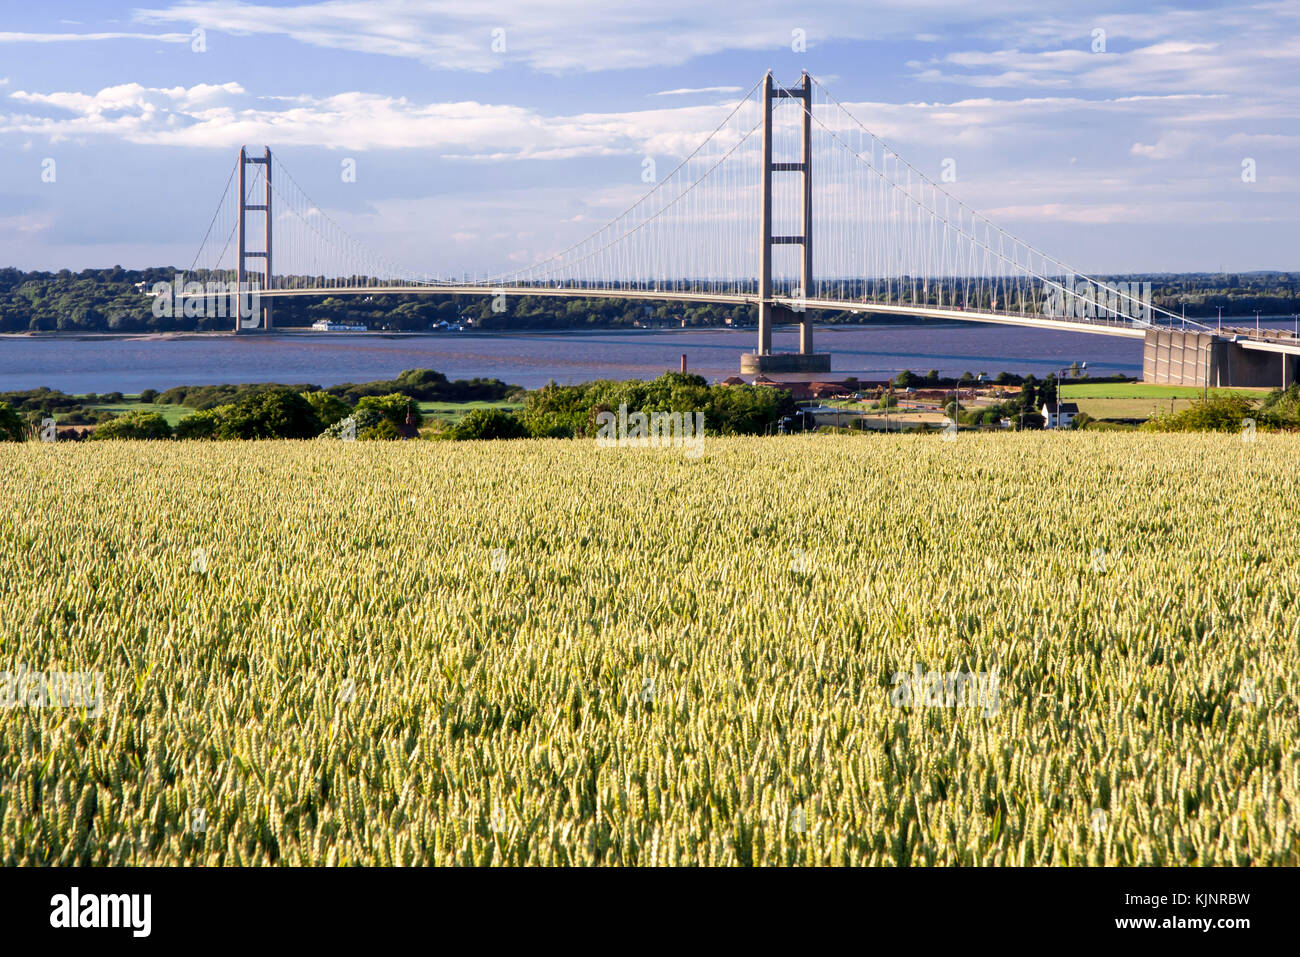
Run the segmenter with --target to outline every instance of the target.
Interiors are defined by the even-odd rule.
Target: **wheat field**
[[[0,694],[0,860],[6,864],[997,865],[1300,864],[1296,686],[1300,683],[1297,436],[1025,434],[708,439],[699,458],[671,449],[602,448],[585,441],[146,443],[0,446]],[[100,676],[96,704],[64,705],[42,685],[53,673]]]

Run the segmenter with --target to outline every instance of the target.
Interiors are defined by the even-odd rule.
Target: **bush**
[[[156,402],[159,394],[156,389],[143,389],[140,394],[140,403],[151,404]]]
[[[445,433],[447,437],[456,440],[499,439],[512,439],[528,437],[530,433],[528,429],[519,418],[508,412],[498,409],[474,409],[464,416],[461,421]]]
[[[394,426],[398,427],[405,424],[409,413],[415,426],[422,424],[423,418],[415,402],[407,395],[400,393],[392,393],[384,396],[366,396],[359,399],[356,407],[358,411],[365,409],[375,409]]]
[[[172,430],[165,417],[155,412],[133,411],[114,418],[96,428],[91,437],[96,440],[105,439],[153,440],[167,439],[172,437]]]
[[[793,414],[795,406],[788,391],[762,386],[710,386],[701,376],[671,372],[651,381],[632,380],[623,382],[600,380],[573,386],[549,385],[528,394],[519,418],[534,437],[569,437],[594,435],[596,415],[601,411],[616,411],[625,404],[630,413],[674,412],[688,414],[703,411],[708,432],[715,435],[764,434],[781,418]]]
[[[26,428],[21,418],[7,402],[0,402],[0,441],[21,442],[26,438]]]
[[[1157,415],[1142,426],[1147,431],[1168,432],[1210,431],[1236,432],[1241,430],[1243,421],[1254,413],[1254,403],[1248,398],[1227,394],[1217,394],[1201,400],[1197,400],[1188,408],[1177,413]]]
[[[398,393],[409,396],[418,401],[492,401],[504,398],[517,388],[495,379],[480,379],[448,381],[445,375],[429,369],[415,369],[402,371],[395,380],[383,380],[360,384],[346,383],[328,388],[330,393],[356,403],[364,396],[382,396]]]
[[[246,395],[237,402],[199,411],[182,420],[175,430],[176,437],[187,439],[257,439],[272,438],[303,439],[318,436],[324,427],[312,404],[300,393],[288,388],[280,388]]]
[[[228,405],[215,409],[198,411],[181,420],[174,429],[174,436],[179,439],[216,439],[222,420],[223,410],[230,408]]]
[[[301,393],[287,388],[276,388],[257,394],[247,396],[223,411],[217,433],[219,439],[251,439],[274,438],[300,439],[313,438],[320,434],[324,427],[314,408]]]
[[[331,426],[348,416],[352,410],[350,406],[341,399],[322,390],[305,393],[305,398],[315,411],[323,426]]]
[[[358,440],[399,440],[402,436],[396,427],[388,418],[380,418],[377,423],[358,434]]]
[[[355,439],[361,438],[381,422],[386,421],[380,411],[372,406],[354,411],[349,415],[331,425],[320,434],[319,438],[343,440],[349,433]]]
[[[1265,400],[1260,410],[1260,418],[1268,424],[1283,428],[1293,428],[1300,425],[1300,385],[1294,384],[1283,390],[1273,390]]]

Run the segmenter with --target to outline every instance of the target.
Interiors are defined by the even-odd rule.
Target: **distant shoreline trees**
[[[754,307],[727,304],[538,296],[511,296],[506,312],[495,312],[491,295],[375,295],[340,297],[324,294],[319,297],[292,297],[275,302],[276,325],[306,328],[319,319],[345,319],[364,323],[372,330],[427,331],[440,322],[465,324],[475,330],[566,330],[600,328],[749,326],[756,322]],[[171,283],[179,270],[169,267],[130,270],[117,267],[79,271],[26,272],[12,268],[0,268],[0,333],[147,333],[225,331],[232,326],[228,319],[153,315],[151,298],[143,292],[159,282]],[[1226,316],[1291,315],[1300,312],[1300,273],[1258,272],[1223,274],[1172,274],[1094,277],[1102,281],[1151,281],[1154,306],[1202,320],[1216,317],[1221,307]],[[881,319],[870,314],[824,310],[816,315],[821,324],[867,324],[898,319]]]

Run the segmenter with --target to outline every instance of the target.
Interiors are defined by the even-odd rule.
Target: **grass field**
[[[981,864],[1300,864],[1300,774],[1296,690],[1300,685],[1300,527],[1277,506],[1300,495],[1300,437],[1084,433],[935,436],[828,436],[707,440],[699,458],[674,449],[601,448],[581,440],[498,443],[120,443],[0,446],[0,670],[44,676],[0,689],[0,860],[6,863]],[[102,675],[100,708],[54,708],[41,691],[54,671]]]
[[[1141,383],[1092,383],[1065,385],[1061,389],[1062,399],[1078,403],[1080,411],[1098,419],[1146,419],[1157,413],[1180,412],[1205,396],[1205,391],[1199,388]],[[1239,395],[1259,400],[1268,394],[1267,389],[1214,389],[1208,391],[1215,395]]]
[[[437,418],[456,423],[470,411],[481,408],[495,408],[507,411],[513,411],[523,408],[522,403],[513,403],[502,400],[500,401],[441,402],[419,402],[419,409],[426,418]]]
[[[107,411],[117,414],[122,414],[136,411],[161,413],[173,428],[180,420],[191,414],[196,410],[177,404],[167,404],[145,403],[141,402],[137,399],[133,400],[128,397],[125,402],[114,404],[96,404],[90,407],[98,411]]]
[[[1205,391],[1198,387],[1177,386],[1143,383],[1116,382],[1108,383],[1067,384],[1062,387],[1062,397],[1069,399],[1091,398],[1164,400],[1175,399],[1200,399]],[[1268,389],[1214,389],[1208,390],[1217,395],[1228,394],[1256,398],[1266,396]]]

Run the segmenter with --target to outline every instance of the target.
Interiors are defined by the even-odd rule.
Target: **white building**
[[[1069,402],[1049,403],[1044,402],[1042,413],[1045,423],[1044,428],[1071,428],[1074,419],[1079,413],[1078,404]]]

